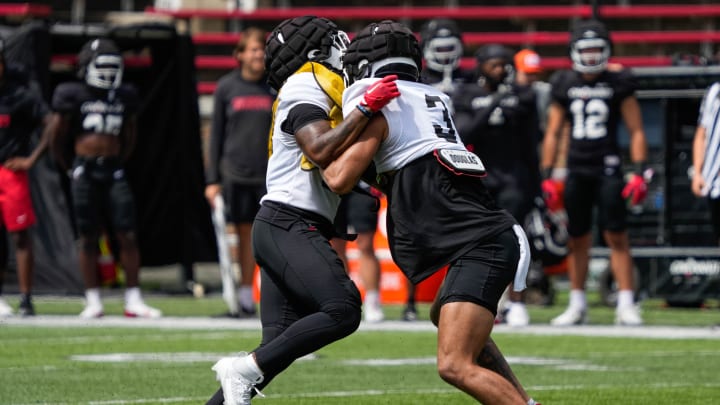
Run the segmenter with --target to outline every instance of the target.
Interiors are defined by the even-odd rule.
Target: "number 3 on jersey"
[[[434,108],[439,106],[442,110],[442,116],[443,114],[442,122],[434,121],[433,125],[435,133],[438,137],[443,138],[452,143],[457,143],[455,135],[455,131],[452,120],[451,120],[449,111],[447,107],[440,97],[428,95],[426,93],[425,98],[426,104],[428,108]]]
[[[576,139],[585,139],[590,140],[602,138],[607,135],[608,107],[604,100],[596,99],[591,99],[587,100],[579,99],[574,99],[570,106],[573,121],[572,126],[572,136]]]

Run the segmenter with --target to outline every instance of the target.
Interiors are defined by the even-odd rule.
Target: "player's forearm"
[[[696,130],[695,136],[693,142],[693,154],[692,158],[693,166],[693,171],[695,175],[700,176],[704,162],[705,153],[706,145],[706,132],[704,127],[698,126]]]
[[[351,145],[355,142],[369,121],[369,118],[357,110],[351,112],[343,121],[343,122],[334,128],[317,136],[307,148],[306,154],[315,164],[322,168],[326,168],[332,161],[336,159]]]
[[[647,161],[647,144],[645,135],[643,130],[639,129],[630,135],[631,137],[630,153],[631,159],[633,163],[642,163]]]

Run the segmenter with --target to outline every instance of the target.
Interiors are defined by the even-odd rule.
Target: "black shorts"
[[[343,233],[362,233],[373,232],[377,229],[378,215],[377,209],[378,207],[378,202],[376,198],[359,192],[354,191],[343,196],[337,212],[334,224],[338,232]]]
[[[621,176],[591,176],[578,174],[570,172],[567,177],[565,184],[564,197],[564,203],[568,219],[568,232],[570,236],[577,237],[584,235],[591,231],[593,214],[593,208],[597,206],[598,227],[602,230],[617,232],[626,230],[626,220],[627,210],[626,203],[621,194],[625,184]]]
[[[490,310],[493,314],[497,314],[497,304],[505,289],[514,278],[516,273],[520,255],[518,239],[513,229],[508,229],[495,237],[485,241],[459,258],[450,265],[438,297],[440,305],[451,302],[473,302]]]
[[[260,200],[266,193],[266,189],[264,185],[243,185],[229,182],[223,185],[223,197],[225,201],[226,209],[226,220],[233,224],[248,223],[252,223],[260,207]]]
[[[74,160],[71,185],[73,205],[78,230],[82,234],[96,234],[108,224],[112,226],[114,232],[124,232],[133,230],[135,226],[135,206],[131,190],[125,176],[121,162],[116,158],[89,158],[77,156]]]

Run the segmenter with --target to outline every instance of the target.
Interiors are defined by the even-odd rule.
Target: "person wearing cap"
[[[547,109],[550,103],[550,84],[540,79],[543,71],[539,54],[530,49],[522,49],[514,55],[515,77],[515,83],[522,86],[530,86],[535,93],[539,121],[541,130],[545,130],[546,116]]]
[[[479,48],[475,55],[477,60],[476,80],[460,87],[451,98],[455,109],[455,123],[457,131],[468,149],[475,152],[483,161],[487,169],[487,176],[482,180],[499,206],[509,211],[518,223],[524,223],[525,218],[534,206],[533,199],[540,194],[540,177],[537,152],[538,138],[538,121],[535,94],[530,87],[517,85],[512,79],[513,52],[500,44],[490,44]],[[518,305],[516,318],[510,325],[523,326],[529,324],[529,317],[524,305]]]

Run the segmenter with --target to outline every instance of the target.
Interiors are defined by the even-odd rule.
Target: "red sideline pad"
[[[11,3],[0,3],[0,15],[7,16],[30,16],[45,17],[49,16],[51,12],[51,6],[26,3],[13,4]]]
[[[672,65],[672,57],[668,56],[628,56],[626,57],[613,57],[609,60],[614,63],[618,63],[625,67],[639,67],[668,66]],[[195,59],[197,69],[208,69],[231,70],[237,66],[235,59],[230,56],[199,56]],[[570,68],[571,64],[570,59],[566,57],[544,57],[542,60],[542,68],[550,70]],[[211,94],[215,91],[216,83],[212,82],[200,82],[197,88],[199,94]],[[475,58],[467,57],[461,60],[460,66],[464,69],[474,69],[476,65]]]
[[[566,45],[569,40],[569,32],[539,32],[467,32],[463,34],[463,42],[468,45],[480,45],[490,43],[497,43],[507,45]],[[701,42],[720,41],[720,32],[716,31],[616,31],[611,33],[611,38],[614,43],[654,43],[658,44],[681,43],[696,43]],[[241,33],[219,32],[199,33],[193,35],[192,40],[197,45],[235,45],[241,37]]]
[[[281,20],[306,15],[313,15],[335,19],[429,19],[441,17],[454,19],[491,20],[512,18],[535,19],[564,19],[576,17],[589,18],[592,14],[592,7],[587,5],[568,6],[466,6],[454,8],[445,7],[325,7],[265,8],[261,8],[252,12],[197,9],[168,10],[148,7],[144,10],[148,13],[156,13],[185,19],[194,18],[261,20]],[[636,5],[632,6],[608,5],[599,7],[600,15],[604,18],[651,18],[658,17],[669,18],[708,17],[720,15],[720,5],[684,4],[674,5]]]

